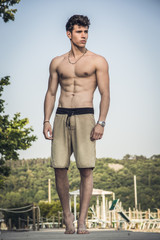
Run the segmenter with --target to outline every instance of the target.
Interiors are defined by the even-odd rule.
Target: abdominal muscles
[[[93,94],[95,90],[96,86],[96,81],[95,83],[94,79],[89,78],[73,78],[71,79],[66,79],[62,81],[60,81],[61,88],[61,92],[59,100],[59,107],[68,108],[72,108],[89,107],[93,107]]]

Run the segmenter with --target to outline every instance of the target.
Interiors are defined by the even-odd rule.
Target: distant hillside
[[[97,188],[115,192],[117,198],[121,200],[124,208],[134,207],[134,194],[133,175],[137,175],[137,182],[138,202],[142,210],[158,208],[160,208],[160,155],[155,155],[150,158],[147,158],[143,156],[133,156],[127,155],[121,160],[117,160],[109,158],[97,159],[96,163],[96,167],[94,170],[94,188]],[[49,159],[32,159],[28,160],[20,160],[15,162],[11,161],[7,163],[11,168],[11,175],[5,180],[5,189],[0,192],[0,207],[8,207],[20,205],[20,206],[34,202],[38,203],[41,200],[48,200],[48,179],[51,178],[52,191],[51,189],[52,200],[57,200],[58,198],[56,191],[54,179],[54,170],[49,167]],[[79,171],[77,170],[75,162],[72,161],[68,172],[70,184],[70,191],[75,190],[79,188]]]

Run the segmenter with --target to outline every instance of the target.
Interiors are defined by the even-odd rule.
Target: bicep
[[[101,59],[97,64],[96,75],[98,88],[101,94],[105,93],[109,93],[109,74],[108,67],[109,69],[107,61],[105,59]]]
[[[53,62],[52,64],[51,62],[50,66],[50,70],[49,68],[50,74],[48,84],[48,91],[51,95],[55,95],[58,87],[58,74],[56,70],[56,68]]]

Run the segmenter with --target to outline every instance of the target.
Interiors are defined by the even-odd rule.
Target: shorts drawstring
[[[73,114],[74,116],[74,112],[70,112],[67,114],[66,123],[66,127],[70,127],[70,118]]]
[[[93,114],[94,114],[94,109],[90,107],[84,108],[64,108],[58,107],[56,113],[57,114],[67,114],[66,123],[66,127],[69,127],[70,129],[70,117],[73,115],[90,114],[88,113]]]

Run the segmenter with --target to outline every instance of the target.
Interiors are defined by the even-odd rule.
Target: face
[[[82,26],[74,25],[74,27],[72,31],[72,33],[68,31],[67,30],[67,35],[69,38],[73,43],[74,44],[79,47],[85,47],[88,37],[88,27],[86,26],[87,27]]]

